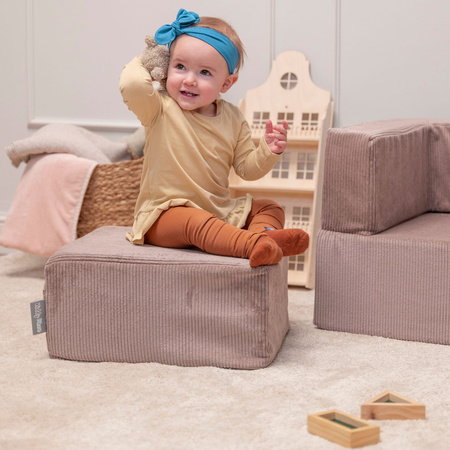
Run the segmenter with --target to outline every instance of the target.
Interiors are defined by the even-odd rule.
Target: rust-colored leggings
[[[253,200],[250,214],[243,229],[238,228],[226,223],[207,211],[191,207],[180,206],[170,208],[162,214],[145,235],[145,243],[164,247],[179,248],[197,247],[209,253],[218,255],[248,258],[257,241],[263,235],[266,226],[277,230],[284,228],[285,216],[283,209],[276,202],[269,200]]]

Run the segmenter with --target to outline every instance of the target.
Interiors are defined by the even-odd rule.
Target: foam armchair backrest
[[[441,121],[420,119],[399,119],[373,122],[342,128],[329,129],[325,155],[321,229],[364,235],[375,234],[429,211],[440,212],[450,212],[450,121]]]

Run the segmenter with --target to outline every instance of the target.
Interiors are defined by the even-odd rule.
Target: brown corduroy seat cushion
[[[212,366],[242,369],[254,369],[268,366],[278,353],[289,327],[288,313],[287,268],[286,261],[276,265],[251,269],[248,260],[207,254],[197,250],[169,249],[151,246],[135,246],[125,239],[126,227],[103,227],[61,248],[48,260],[45,270],[45,296],[47,312],[47,338],[48,350],[51,357],[85,361],[154,362],[184,366]]]
[[[319,328],[440,344],[450,344],[450,276],[450,121],[426,119],[399,119],[366,123],[328,131],[325,155],[321,229],[318,234],[316,252],[316,282],[314,322]]]

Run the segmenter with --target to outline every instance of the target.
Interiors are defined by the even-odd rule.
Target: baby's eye
[[[176,68],[180,70],[184,70],[185,68],[183,64],[178,64],[177,63]]]
[[[211,75],[210,71],[209,71],[205,69],[206,70],[203,70],[200,72],[202,75],[209,76]]]

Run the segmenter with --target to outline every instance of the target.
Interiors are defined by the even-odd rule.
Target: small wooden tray
[[[308,415],[307,426],[308,432],[322,437],[328,440],[348,448],[355,448],[378,443],[380,439],[380,430],[379,426],[370,423],[366,421],[342,412],[338,410],[332,410]]]
[[[385,391],[361,405],[361,417],[364,419],[388,420],[426,419],[426,410],[425,405],[414,401],[391,391]]]

